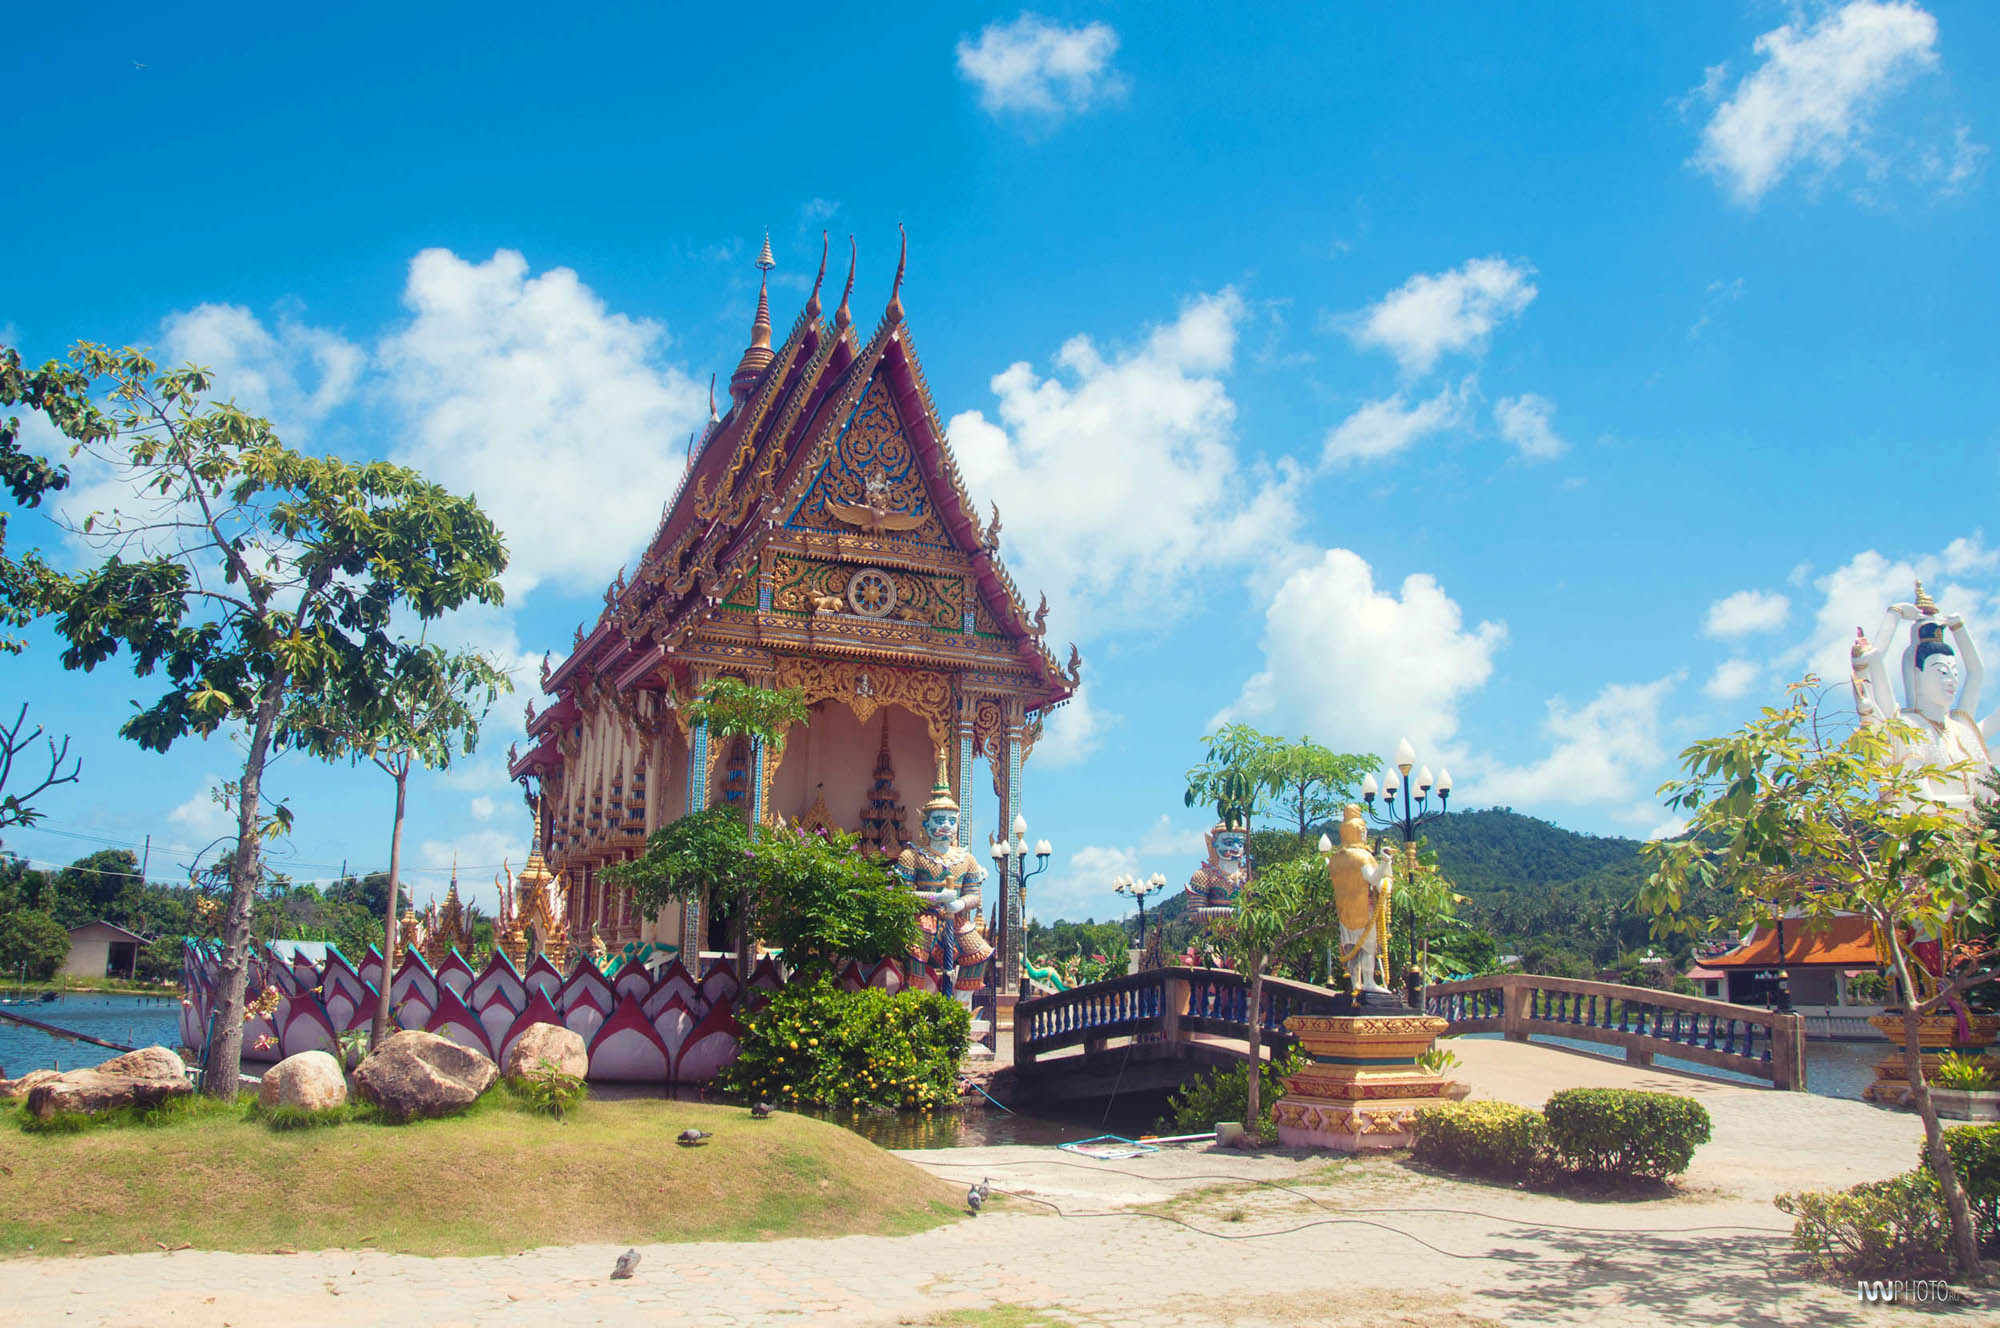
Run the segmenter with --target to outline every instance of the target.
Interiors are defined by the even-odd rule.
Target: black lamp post
[[[1047,839],[1038,841],[1031,850],[1026,838],[1027,824],[1024,816],[1017,814],[1012,825],[1014,840],[998,839],[990,841],[989,851],[1000,878],[1003,939],[1001,958],[1008,971],[1003,975],[997,974],[992,985],[997,995],[1001,979],[1016,984],[1025,997],[1025,977],[1019,970],[1021,932],[1026,918],[1025,887],[1028,880],[1046,870],[1053,850]],[[1034,871],[1026,870],[1025,862],[1031,851],[1038,861]],[[1008,886],[1010,862],[1016,888],[1010,893]]]
[[[1165,887],[1168,883],[1165,876],[1157,872],[1148,878],[1136,879],[1130,874],[1122,875],[1114,879],[1114,888],[1117,892],[1130,894],[1137,901],[1139,916],[1139,947],[1143,964],[1147,941],[1145,918],[1145,898],[1151,893]]]
[[[1377,784],[1372,774],[1363,779],[1362,793],[1371,820],[1381,827],[1398,831],[1404,841],[1408,888],[1415,889],[1415,846],[1420,827],[1445,814],[1451,789],[1450,771],[1442,770],[1434,781],[1427,765],[1411,773],[1416,764],[1416,753],[1406,737],[1398,743],[1392,771],[1386,774],[1380,788],[1381,808],[1376,808]],[[1418,966],[1418,931],[1413,907],[1408,910],[1409,959],[1404,982],[1407,1003],[1420,1010],[1422,976]],[[1428,801],[1434,792],[1438,800],[1434,807]]]

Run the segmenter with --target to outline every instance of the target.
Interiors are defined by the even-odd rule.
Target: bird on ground
[[[968,1188],[965,1199],[966,1205],[970,1213],[975,1216],[979,1214],[985,1201],[985,1197],[980,1186],[975,1185]]]
[[[983,1177],[975,1188],[980,1197],[983,1202],[990,1194],[990,1180]]]
[[[630,1248],[618,1257],[610,1277],[615,1280],[629,1279],[633,1277],[641,1257],[636,1248]]]
[[[772,1103],[765,1101],[759,1101],[750,1107],[750,1114],[755,1119],[765,1119],[770,1117],[776,1110]]]
[[[704,1144],[707,1139],[711,1137],[711,1132],[691,1128],[681,1131],[677,1137],[677,1142],[684,1147],[690,1147]]]

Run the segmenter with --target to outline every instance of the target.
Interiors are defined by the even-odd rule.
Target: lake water
[[[25,1004],[0,1005],[0,1013],[17,1015],[138,1048],[150,1045],[179,1046],[180,998],[108,994],[71,994],[50,1003],[30,998]],[[63,1039],[0,1019],[0,1066],[8,1077],[18,1077],[34,1069],[72,1069],[96,1065],[121,1053],[94,1044]]]

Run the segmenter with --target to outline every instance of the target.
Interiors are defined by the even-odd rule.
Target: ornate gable
[[[956,548],[940,519],[936,502],[929,491],[909,435],[884,375],[879,369],[841,427],[835,443],[786,523],[793,529],[857,532],[944,549]]]

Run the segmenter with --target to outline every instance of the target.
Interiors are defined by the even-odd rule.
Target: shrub
[[[1548,1147],[1549,1131],[1540,1111],[1493,1099],[1442,1104],[1421,1110],[1413,1119],[1413,1154],[1417,1160],[1451,1171],[1516,1179],[1528,1178]]]
[[[969,1044],[970,1014],[966,1007],[950,997],[930,992],[844,991],[828,978],[813,982],[795,982],[778,991],[764,1008],[742,1018],[745,1029],[738,1058],[721,1073],[721,1087],[746,1097],[789,1103],[809,1103],[840,1108],[874,1106],[926,1111],[957,1100],[959,1066]]]
[[[1777,1196],[1776,1207],[1795,1218],[1792,1248],[1808,1255],[1821,1270],[1863,1278],[1882,1276],[1905,1278],[1946,1271],[1950,1265],[1948,1221],[1934,1177],[1920,1168],[1885,1181],[1863,1183],[1842,1191],[1812,1191]]]
[[[509,1087],[530,1111],[548,1115],[560,1121],[586,1099],[588,1092],[587,1084],[581,1077],[563,1072],[554,1060],[544,1057],[533,1067],[511,1081]]]
[[[1982,1243],[1990,1245],[2000,1242],[2000,1124],[1951,1127],[1944,1131],[1944,1141],[1955,1172],[1973,1211]],[[1919,1144],[1919,1158],[1922,1169],[1929,1171],[1927,1148]]]
[[[1686,1170],[1696,1147],[1711,1138],[1711,1118],[1699,1102],[1672,1095],[1631,1090],[1578,1088],[1555,1092],[1544,1108],[1552,1159],[1559,1167],[1574,1172],[1620,1177],[1662,1179]]]
[[[1979,1055],[1968,1056],[1958,1051],[1941,1056],[1930,1081],[1940,1087],[1957,1090],[1986,1090],[1993,1087],[1994,1079],[1992,1073]]]
[[[1211,1131],[1218,1122],[1243,1122],[1248,1100],[1248,1063],[1232,1067],[1213,1069],[1183,1084],[1168,1098],[1167,1113],[1160,1122],[1161,1129],[1178,1133],[1193,1133]],[[1275,1138],[1274,1106],[1285,1091],[1283,1078],[1306,1068],[1305,1056],[1296,1050],[1284,1056],[1276,1056],[1264,1065],[1260,1094],[1260,1118],[1253,1127],[1261,1138]]]
[[[52,978],[65,961],[69,952],[69,933],[49,912],[33,909],[21,909],[0,915],[0,972],[10,978],[21,976],[34,981],[45,981]]]

